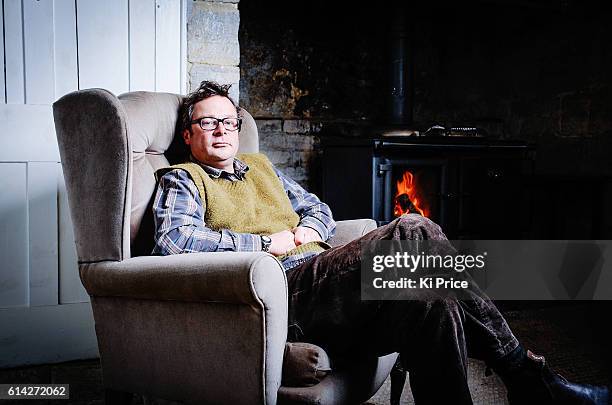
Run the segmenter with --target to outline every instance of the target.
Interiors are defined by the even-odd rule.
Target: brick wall
[[[319,140],[316,135],[318,131],[317,125],[308,120],[278,119],[256,119],[260,138],[260,150],[268,156],[274,165],[292,179],[315,192],[319,191],[318,187],[310,187],[310,179],[319,177],[318,167],[319,163],[319,151],[318,144]]]

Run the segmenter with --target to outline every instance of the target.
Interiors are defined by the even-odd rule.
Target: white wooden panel
[[[0,367],[11,367],[29,364],[54,363],[71,360],[95,358],[99,357],[92,312],[89,303],[0,310],[0,325],[11,325],[0,329]]]
[[[155,91],[155,10],[156,8],[154,0],[129,0],[129,25],[130,77],[130,91],[144,90],[149,91]]]
[[[23,104],[25,101],[24,64],[23,35],[22,25],[23,21],[22,16],[22,0],[9,0],[4,2],[5,55],[6,83],[6,97],[7,103],[18,104]]]
[[[20,105],[0,104],[0,161],[60,161],[59,152],[56,139],[51,105]]]
[[[49,305],[58,305],[58,229],[57,206],[57,191],[59,163],[55,162],[29,162],[27,172],[28,182],[29,242],[29,266],[30,306]]]
[[[162,92],[181,93],[181,7],[180,0],[156,0],[156,58],[155,62],[156,82],[156,90]]]
[[[187,70],[187,13],[188,5],[185,0],[181,0],[181,20],[180,24],[181,28],[181,39],[180,37],[181,45],[180,63],[181,69],[180,90],[180,94],[187,94],[188,81]],[[191,2],[188,4],[191,5]]]
[[[29,305],[28,286],[28,247],[26,173],[26,163],[0,163],[0,191],[0,308],[19,306],[25,306]]]
[[[51,104],[55,98],[55,89],[53,29],[53,2],[49,0],[23,0],[24,30],[25,81],[25,103],[30,104]]]
[[[74,0],[54,0],[54,25],[55,33],[54,37],[55,73],[55,99],[78,89],[77,47],[76,30],[76,12]]]
[[[117,95],[129,91],[128,32],[128,2],[124,0],[77,0],[77,27],[78,49],[79,85],[81,89],[97,87],[104,88]]]
[[[78,263],[74,234],[69,209],[63,174],[58,175],[59,205],[59,275],[60,295],[59,299],[61,304],[89,301],[89,297],[80,280],[78,270]]]
[[[6,102],[5,93],[5,73],[4,54],[5,56],[4,49],[4,26],[3,19],[4,21],[3,11],[3,7],[0,6],[0,104]]]

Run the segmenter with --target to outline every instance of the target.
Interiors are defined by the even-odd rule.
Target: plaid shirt
[[[168,172],[160,178],[153,206],[156,233],[153,254],[164,255],[195,252],[248,251],[261,251],[261,236],[256,234],[241,233],[226,229],[215,231],[207,227],[204,221],[204,213],[198,189],[185,170],[176,169]],[[320,201],[317,196],[304,190],[301,186],[274,167],[275,172],[281,181],[294,210],[300,217],[299,225],[315,229],[324,241],[332,237],[336,226],[328,205]],[[242,181],[249,169],[245,163],[235,157],[234,162],[234,174],[202,164],[202,168],[213,178],[223,178],[229,181]],[[287,257],[282,263],[286,270],[294,267],[313,257],[314,253]]]

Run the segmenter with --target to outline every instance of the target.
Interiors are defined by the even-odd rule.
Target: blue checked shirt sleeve
[[[303,226],[311,228],[317,231],[324,242],[333,236],[335,232],[336,224],[333,219],[331,211],[328,205],[320,201],[316,195],[308,192],[296,182],[274,167],[275,172],[281,181],[294,210],[300,217],[299,226]]]
[[[185,171],[177,169],[169,172],[160,178],[153,205],[153,209],[156,233],[153,254],[168,255],[172,254],[196,252],[245,251],[261,251],[261,239],[259,235],[244,233],[239,233],[224,229],[219,232],[208,228],[204,222],[204,213],[198,190],[189,176]]]

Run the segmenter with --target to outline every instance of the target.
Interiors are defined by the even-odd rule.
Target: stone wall
[[[248,0],[240,3],[241,23],[239,38],[241,45],[241,103],[257,120],[262,138],[261,147],[278,167],[313,192],[320,192],[320,131],[332,124],[354,126],[355,121],[363,121],[380,115],[384,107],[383,87],[380,82],[384,75],[384,54],[372,51],[382,43],[383,31],[371,22],[367,7],[348,6],[344,11],[337,3],[308,2],[297,11],[285,3],[275,0],[267,1]],[[347,20],[346,12],[356,20]]]
[[[239,86],[240,72],[238,66],[240,62],[240,50],[238,38],[240,19],[238,8],[238,0],[187,0],[187,56],[188,90],[191,91],[197,88],[202,80],[213,80],[222,83],[232,83],[231,95],[235,100],[239,100]]]
[[[415,101],[413,106],[414,128],[423,130],[434,124],[453,126],[471,125],[485,129],[491,137],[528,140],[538,145],[537,173],[601,175],[612,175],[612,54],[606,38],[611,37],[612,30],[600,3],[573,1],[520,2],[483,0],[464,2],[434,2],[415,6],[406,12],[412,29]],[[279,0],[248,0],[240,3],[241,23],[239,36],[241,47],[241,102],[261,123],[264,147],[275,154],[276,163],[294,172],[302,183],[317,189],[316,167],[318,136],[332,125],[354,132],[355,127],[384,121],[388,87],[387,41],[393,8],[380,6],[360,7],[352,2],[309,2],[296,9]]]

